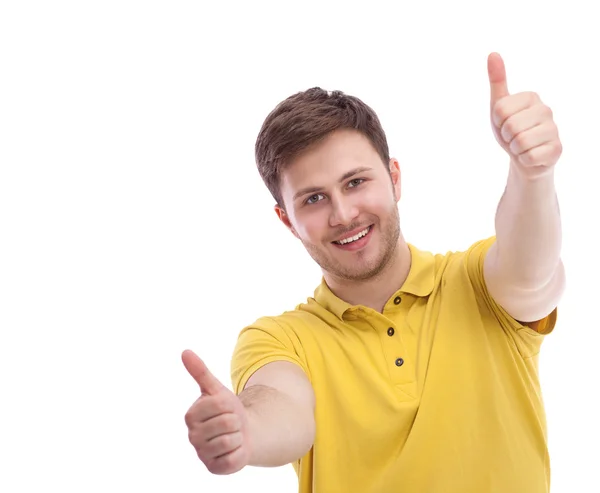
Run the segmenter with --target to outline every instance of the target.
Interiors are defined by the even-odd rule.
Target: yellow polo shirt
[[[487,293],[482,272],[484,257],[494,238],[475,243],[467,251],[433,255],[409,245],[412,258],[410,272],[403,286],[389,299],[382,313],[363,306],[353,306],[336,297],[323,281],[312,297],[292,310],[273,317],[263,317],[241,331],[231,363],[233,389],[239,394],[252,373],[269,362],[283,360],[298,364],[308,375],[316,395],[316,438],[312,449],[293,465],[299,477],[299,493],[548,493],[550,476],[544,408],[540,388],[537,357],[543,338],[556,326],[556,309],[535,331],[511,318]]]

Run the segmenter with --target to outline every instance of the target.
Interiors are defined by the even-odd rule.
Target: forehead
[[[308,186],[320,186],[324,187],[336,181],[347,172],[352,169],[365,166],[374,168],[376,170],[383,169],[381,158],[367,137],[357,131],[349,129],[335,131],[323,141],[303,153],[288,165],[281,174],[281,190],[283,194]]]

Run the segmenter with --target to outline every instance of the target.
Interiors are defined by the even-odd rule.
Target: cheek
[[[301,214],[297,215],[296,227],[296,231],[301,238],[312,243],[316,243],[322,241],[322,238],[326,236],[329,228],[327,215],[323,213],[314,211],[309,214]]]
[[[390,208],[395,202],[389,190],[382,190],[384,189],[378,191],[378,193],[369,194],[369,196],[364,197],[359,207],[360,212],[364,214],[374,215],[379,217],[388,216]]]

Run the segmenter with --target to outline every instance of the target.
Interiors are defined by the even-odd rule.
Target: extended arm
[[[529,92],[510,95],[507,88],[505,68],[501,58],[492,54],[487,62],[491,88],[491,112],[492,126],[497,140],[510,157],[510,165],[506,188],[498,206],[495,219],[496,241],[489,250],[484,263],[484,274],[487,287],[493,298],[514,318],[535,328],[538,321],[552,312],[559,302],[565,287],[565,272],[561,257],[562,232],[560,212],[554,182],[554,168],[562,152],[562,147],[550,108],[543,104],[537,94]]]
[[[488,289],[493,297],[510,315],[524,323],[536,322],[548,315],[557,305],[564,290],[565,282],[565,272],[561,257],[561,218],[555,189],[553,171],[533,180],[521,173],[518,167],[511,163],[507,186],[496,213],[496,241],[489,250],[484,265],[484,273]]]
[[[239,396],[248,413],[248,423],[250,434],[250,465],[261,466],[279,466],[291,463],[305,455],[313,445],[315,430],[314,410],[315,402],[314,394],[311,384],[301,368],[291,362],[277,361],[266,365],[254,373]]]

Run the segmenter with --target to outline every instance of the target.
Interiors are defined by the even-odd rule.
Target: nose
[[[348,197],[339,197],[335,198],[332,198],[331,202],[332,206],[330,217],[330,226],[346,226],[353,222],[357,218],[359,213],[358,208]]]

